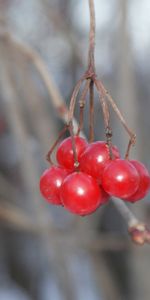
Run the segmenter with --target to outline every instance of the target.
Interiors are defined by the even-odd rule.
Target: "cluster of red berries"
[[[77,159],[79,163],[78,168],[75,163],[71,137],[67,138],[60,143],[57,150],[56,155],[58,166],[52,166],[43,173],[40,180],[40,190],[43,196],[49,203],[63,206],[68,210],[73,213],[81,215],[86,215],[92,213],[100,206],[108,202],[111,195],[133,203],[143,198],[148,194],[150,187],[150,176],[148,171],[142,163],[136,160],[121,159],[120,154],[116,146],[113,145],[111,149],[113,158],[110,160],[110,150],[106,142],[102,141],[93,142],[89,144],[84,138],[75,135],[74,139]]]

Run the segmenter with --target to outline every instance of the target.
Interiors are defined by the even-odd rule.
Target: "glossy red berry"
[[[74,170],[74,158],[72,146],[72,141],[71,137],[69,137],[62,141],[58,147],[56,155],[58,163],[62,166],[68,169],[73,170]],[[80,157],[80,156],[87,146],[87,142],[85,139],[78,136],[75,136],[74,138],[75,140],[76,150],[77,156],[78,161]]]
[[[125,197],[129,197],[134,193],[136,192],[139,186],[140,179],[137,171],[133,164],[127,160],[120,159],[116,159],[109,163],[106,167],[103,172],[102,179],[102,185],[104,189],[108,194],[121,198]]]
[[[80,164],[80,170],[84,172],[101,181],[101,178],[103,170],[106,164],[106,163],[110,161],[110,157],[108,145],[103,141],[98,141],[88,145],[85,150],[82,154],[79,160]],[[115,159],[120,157],[119,151],[116,146],[112,146],[112,151]]]
[[[94,179],[90,176],[84,173],[80,172],[74,172],[66,177],[62,185],[60,194],[61,196],[61,200],[64,205],[65,208],[71,212],[80,215],[86,215],[91,213],[95,211],[101,204],[103,197],[102,192],[97,183],[95,179]]]
[[[139,174],[140,179],[139,186],[136,192],[128,198],[123,200],[125,200],[131,202],[135,202],[142,199],[148,194],[150,187],[150,175],[148,171],[144,165],[140,162],[136,160],[131,160],[130,162],[133,164]]]
[[[50,168],[45,170],[40,179],[40,190],[42,195],[49,203],[57,205],[62,205],[60,198],[60,190],[62,183],[64,179],[68,174],[68,170],[66,170],[60,167],[54,166],[53,166]]]

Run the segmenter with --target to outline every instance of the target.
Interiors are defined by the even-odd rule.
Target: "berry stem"
[[[80,133],[83,129],[83,118],[85,103],[85,99],[88,92],[91,80],[89,79],[87,79],[86,83],[81,95],[79,102],[80,108],[79,123],[77,134],[78,136]]]
[[[59,134],[57,139],[52,146],[46,156],[46,159],[52,166],[53,164],[51,157],[51,156],[53,152],[60,140],[67,130],[68,129],[68,125],[65,125],[65,126],[61,131]]]
[[[70,102],[69,109],[68,119],[68,123],[69,125],[72,120],[74,115],[75,106],[78,94],[83,81],[84,81],[85,77],[86,79],[85,74],[77,83],[73,91]]]
[[[90,85],[90,98],[89,96],[90,100],[89,98],[90,102],[90,108],[89,123],[89,141],[90,143],[94,141],[94,84],[93,80],[91,80]]]
[[[129,140],[126,152],[125,157],[125,159],[128,159],[129,157],[130,150],[133,144],[132,139],[129,139]]]
[[[77,156],[76,146],[74,137],[74,133],[72,120],[70,120],[69,125],[69,129],[72,143],[72,147],[74,158],[74,163],[75,161],[74,166],[77,171],[79,164]]]
[[[105,95],[101,89],[100,82],[99,80],[95,79],[94,82],[98,92],[99,96],[100,102],[102,109],[104,121],[105,130],[106,142],[108,144],[109,150],[110,158],[113,159],[112,144],[112,130],[110,126],[110,117],[108,105],[105,99]]]
[[[69,129],[72,142],[72,146],[74,158],[75,164],[74,163],[75,168],[78,168],[79,163],[78,162],[76,150],[75,140],[74,138],[73,121],[75,106],[77,99],[77,97],[79,93],[80,88],[83,82],[86,78],[85,74],[77,83],[73,91],[70,102],[68,117],[68,125]]]
[[[135,144],[136,140],[136,136],[134,132],[128,127],[126,122],[123,116],[115,102],[112,98],[111,96],[105,88],[101,81],[99,79],[99,89],[102,94],[107,98],[113,109],[117,115],[120,121],[130,137],[131,143],[133,145]]]
[[[94,82],[98,92],[100,101],[102,108],[104,120],[104,125],[106,130],[109,126],[110,128],[110,118],[109,111],[107,103],[105,99],[105,94],[103,90],[101,89],[100,80],[95,79]]]

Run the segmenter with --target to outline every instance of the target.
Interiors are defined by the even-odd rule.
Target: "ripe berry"
[[[61,196],[61,200],[64,205],[65,208],[73,213],[80,215],[85,215],[89,214],[93,212],[100,206],[103,199],[103,197],[102,192],[97,183],[95,179],[94,179],[90,176],[81,172],[74,172],[66,177],[62,185],[60,194]]]
[[[138,190],[132,195],[128,198],[123,200],[125,200],[130,202],[134,202],[133,203],[143,198],[148,194],[150,187],[150,176],[148,171],[144,165],[140,162],[136,160],[131,160],[130,162],[133,164],[137,171],[139,175],[140,179]]]
[[[101,178],[103,170],[107,162],[110,161],[110,157],[108,145],[103,141],[98,141],[88,145],[85,150],[82,154],[79,160],[80,164],[80,170],[84,172],[101,181]],[[120,156],[119,152],[116,146],[112,146],[112,150],[114,157],[115,158],[119,158]]]
[[[46,170],[45,170],[40,179],[40,190],[43,197],[50,203],[56,205],[62,205],[60,198],[60,188],[64,179],[68,174],[68,170],[66,170],[60,167],[54,166],[52,166],[52,167]]]
[[[72,141],[70,136],[69,138],[67,138],[61,142],[58,148],[56,155],[58,163],[62,166],[73,171],[74,169],[74,156],[73,154]],[[78,136],[76,136],[74,137],[75,141],[77,158],[79,161],[80,156],[87,146],[87,142],[85,139]]]
[[[108,164],[104,170],[102,177],[102,185],[104,189],[108,194],[113,195],[120,198],[126,197],[130,197],[132,194],[136,192],[139,186],[139,184],[140,180],[139,175],[136,169],[132,163],[126,160],[121,159],[117,159],[113,161],[112,161]]]

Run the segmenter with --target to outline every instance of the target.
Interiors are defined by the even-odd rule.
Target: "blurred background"
[[[68,105],[73,87],[87,67],[89,19],[88,0],[0,0],[0,226],[0,300],[84,300],[131,300],[150,300],[150,250],[148,246],[140,247],[134,246],[128,237],[127,226],[118,212],[111,202],[91,216],[84,218],[73,216],[59,207],[52,207],[42,200],[38,188],[40,175],[47,166],[45,155],[55,140],[63,124],[53,106],[51,89],[56,97],[63,97]],[[97,74],[108,89],[126,118],[128,126],[132,128],[137,134],[137,143],[132,152],[132,157],[140,160],[150,168],[150,160],[149,156],[150,148],[149,134],[150,120],[149,116],[150,106],[150,66],[149,62],[150,44],[149,28],[150,24],[150,2],[146,0],[132,0],[128,1],[120,0],[95,0],[97,30],[96,39],[96,60]],[[111,120],[114,134],[113,140],[124,154],[128,138],[120,123],[112,111]],[[148,198],[130,207],[139,219],[150,223],[150,207]],[[37,55],[42,59],[48,70],[52,86],[49,92],[34,62],[38,59],[29,52],[30,48],[35,50]],[[104,130],[98,98],[95,93],[95,139],[104,139]],[[85,120],[84,129],[88,136],[88,122]]]

